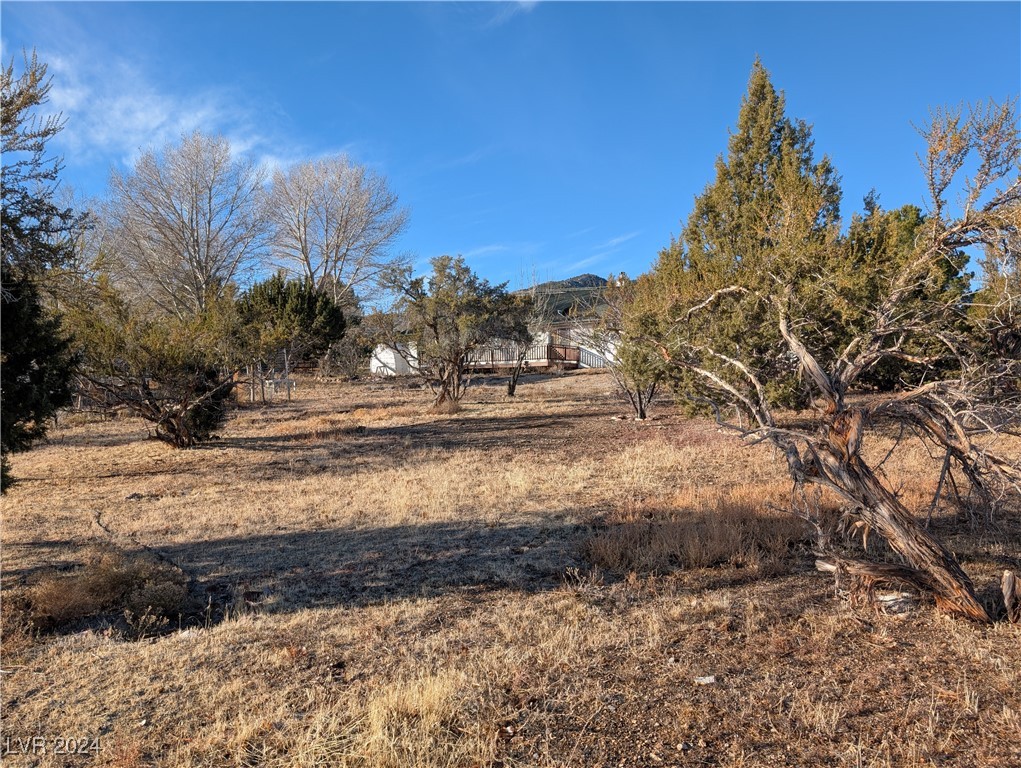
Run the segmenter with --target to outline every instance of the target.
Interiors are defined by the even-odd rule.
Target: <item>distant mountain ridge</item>
[[[604,288],[608,283],[607,279],[591,273],[588,273],[563,280],[546,282],[535,286],[535,290],[545,292],[556,292],[569,289],[582,288]]]

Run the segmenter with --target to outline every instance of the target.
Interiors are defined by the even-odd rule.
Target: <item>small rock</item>
[[[711,685],[716,683],[716,678],[713,674],[708,676],[698,677],[694,678],[695,684],[700,685]]]

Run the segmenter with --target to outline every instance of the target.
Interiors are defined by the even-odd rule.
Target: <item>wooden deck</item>
[[[525,362],[528,369],[543,368],[575,369],[581,366],[582,350],[576,346],[549,343],[532,345],[526,353]],[[469,361],[469,366],[476,370],[495,370],[512,368],[517,364],[518,356],[517,350],[512,347],[491,347],[475,351]]]

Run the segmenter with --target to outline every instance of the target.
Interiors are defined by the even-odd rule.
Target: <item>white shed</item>
[[[399,345],[399,351],[393,347],[381,344],[374,349],[370,360],[370,371],[373,375],[382,376],[396,376],[409,375],[415,372],[417,357],[415,344]]]

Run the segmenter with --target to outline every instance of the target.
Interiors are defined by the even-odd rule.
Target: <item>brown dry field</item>
[[[238,408],[213,443],[181,452],[147,439],[142,422],[68,417],[37,450],[14,457],[13,472],[21,480],[3,500],[2,557],[3,616],[2,727],[5,766],[543,766],[1021,766],[1021,625],[976,626],[941,615],[926,603],[906,614],[890,615],[835,595],[832,579],[817,572],[799,523],[782,511],[790,496],[782,467],[768,447],[747,448],[705,420],[683,418],[667,405],[646,425],[627,420],[605,374],[526,377],[513,400],[498,381],[470,390],[459,414],[427,415],[428,392],[398,382],[301,383],[293,403]],[[88,560],[99,553],[154,550],[176,563],[192,578],[191,597],[206,607],[162,628],[97,614],[44,632],[27,625],[23,611],[76,607]],[[1019,562],[1018,519],[1005,514],[998,530],[972,529],[951,510],[939,510],[933,521],[991,604],[999,572]],[[936,481],[923,447],[913,443],[885,469],[907,503],[920,509]],[[56,738],[98,739],[98,750],[78,757],[53,754]],[[19,755],[18,744],[43,737],[46,754]],[[880,440],[868,449],[880,457],[890,445]]]

